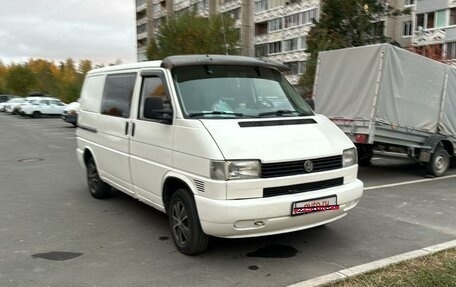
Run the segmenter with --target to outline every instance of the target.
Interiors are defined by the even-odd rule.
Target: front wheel
[[[41,117],[41,113],[38,111],[34,111],[32,114],[32,118],[40,118]]]
[[[433,175],[437,177],[444,175],[447,170],[448,170],[450,163],[450,157],[448,153],[442,146],[438,146],[435,150],[431,157],[430,161],[426,164],[426,172],[431,175]]]
[[[102,199],[106,198],[110,196],[110,189],[109,185],[102,181],[100,177],[99,176],[94,160],[91,156],[87,161],[86,167],[87,169],[87,179],[90,193],[94,198],[98,199]]]
[[[168,207],[169,225],[174,243],[180,252],[187,255],[194,255],[202,252],[206,250],[208,243],[208,237],[202,230],[196,208],[196,205],[193,198],[190,194],[190,192],[185,189],[178,189],[172,196]]]

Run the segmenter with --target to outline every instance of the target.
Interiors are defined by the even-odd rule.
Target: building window
[[[449,60],[456,59],[456,42],[449,42],[451,43],[447,43],[446,58],[447,59]]]
[[[268,31],[271,32],[276,31],[282,29],[282,18],[278,18],[268,21]]]
[[[300,13],[288,16],[285,17],[285,28],[287,28],[294,27],[299,25]]]
[[[404,6],[411,6],[415,5],[415,0],[404,0]]]
[[[267,56],[268,54],[268,44],[260,44],[255,46],[255,55],[256,57],[260,57]]]
[[[310,10],[300,13],[300,24],[302,25],[311,24],[313,20],[313,19],[318,20],[318,11],[317,9],[313,9],[311,10]]]
[[[447,10],[441,10],[436,12],[435,11],[436,21],[436,27],[446,27],[447,25]]]
[[[269,4],[270,9],[277,7],[285,5],[284,4],[284,0],[269,0],[270,6]]]
[[[295,38],[293,39],[285,40],[284,43],[284,52],[290,51],[294,51],[298,49],[298,42],[299,38]]]
[[[307,48],[306,36],[302,36],[300,39],[300,44],[299,49],[302,50],[306,50]]]
[[[268,10],[268,0],[262,0],[260,1],[255,3],[255,11],[257,12],[261,12],[267,10]]]
[[[262,22],[260,23],[256,23],[255,26],[255,35],[260,35],[267,34],[268,30],[268,23],[266,22]]]
[[[416,24],[417,22],[416,30],[420,30],[420,26],[423,29],[431,29],[435,27],[435,12],[431,12],[429,13],[417,14],[416,17]],[[446,12],[444,16],[439,16],[437,17],[441,20],[439,21],[445,21],[446,19]]]
[[[403,23],[403,34],[401,35],[406,36],[412,36],[412,21],[406,21],[404,22]]]
[[[283,63],[291,70],[287,71],[288,76],[289,75],[300,75],[305,73],[306,69],[306,62],[302,61],[299,61],[295,62],[289,62]]]
[[[449,19],[449,23],[450,27],[452,25],[456,25],[456,8],[451,8],[450,11]]]
[[[229,15],[232,19],[239,20],[240,18],[240,8],[236,8],[238,9],[235,9],[225,12],[224,15]]]
[[[435,18],[435,13],[433,12],[429,13],[427,13],[426,28],[427,29],[429,29],[434,28]]]
[[[137,33],[138,35],[147,31],[147,29],[146,24],[144,24],[137,27]]]
[[[271,54],[281,53],[282,49],[281,44],[283,44],[279,41],[271,43],[269,43],[269,46],[268,53]]]

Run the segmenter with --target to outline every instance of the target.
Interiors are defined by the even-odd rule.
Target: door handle
[[[132,128],[131,132],[131,136],[134,137],[135,135],[135,123],[132,123],[132,125],[131,130]]]
[[[129,122],[126,122],[125,131],[125,135],[128,135],[129,127]]]

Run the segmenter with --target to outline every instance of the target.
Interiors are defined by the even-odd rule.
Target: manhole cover
[[[24,158],[26,159],[22,159],[18,160],[18,162],[22,162],[26,163],[37,162],[44,160],[40,158]]]

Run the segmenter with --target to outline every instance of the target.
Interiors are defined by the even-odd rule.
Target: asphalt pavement
[[[88,194],[84,171],[77,162],[75,128],[57,118],[32,119],[0,113],[0,286],[10,287],[55,286],[270,286],[285,286],[354,266],[455,239],[456,229],[456,169],[450,170],[447,177],[435,179],[424,178],[422,169],[418,164],[406,159],[375,157],[371,167],[360,168],[359,175],[367,188],[360,204],[343,219],[319,228],[281,235],[246,239],[223,239],[213,238],[206,253],[191,258],[177,252],[170,237],[165,215],[142,203],[119,192],[109,200],[95,200]]]

